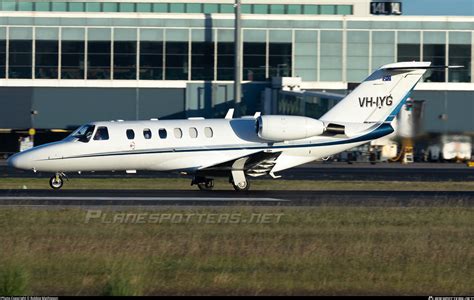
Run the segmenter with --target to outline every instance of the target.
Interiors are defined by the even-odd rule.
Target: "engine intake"
[[[271,116],[260,116],[257,120],[257,133],[259,137],[263,139],[277,142],[282,141],[295,140],[308,138],[314,136],[320,135],[326,130],[323,122],[312,118],[300,116],[283,116],[273,115]]]

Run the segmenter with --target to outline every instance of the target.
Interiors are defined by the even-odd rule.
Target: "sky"
[[[474,16],[474,0],[401,0],[402,4],[402,11],[403,15],[437,15],[446,16],[450,15],[461,16]],[[394,2],[401,1],[397,0]]]

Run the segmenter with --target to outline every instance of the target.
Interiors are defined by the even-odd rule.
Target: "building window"
[[[1,41],[0,39],[0,78],[5,78],[6,74],[6,40],[2,39]]]
[[[471,82],[471,45],[463,44],[465,45],[459,44],[449,44],[449,65],[456,65],[463,66],[463,68],[457,69],[449,69],[449,82]]]
[[[218,42],[217,61],[217,80],[234,80],[234,63],[235,65],[234,58],[235,58],[234,51],[234,43],[226,42]]]
[[[433,65],[438,65],[444,66],[446,63],[446,56],[445,49],[447,47],[443,44],[423,44],[423,61],[431,61]],[[444,69],[440,70],[428,70],[423,77],[425,82],[445,82],[445,70]]]
[[[232,4],[204,3],[148,3],[144,2],[140,3],[124,2],[106,2],[102,3],[98,2],[75,2],[63,0],[63,2],[35,0],[4,0],[0,2],[0,10],[7,11],[41,11],[86,12],[98,12],[131,13],[135,12],[176,13],[203,13],[207,14],[220,13],[234,13],[234,8]],[[352,14],[352,5],[305,5],[283,4],[243,4],[241,8],[243,14],[339,14],[341,15]]]
[[[36,2],[35,5],[35,11],[50,11],[51,9],[50,7],[51,3],[49,2]]]
[[[143,135],[145,139],[151,139],[152,135],[152,133],[150,129],[148,128],[143,130]]]
[[[320,72],[319,81],[342,81],[342,73],[343,65],[342,67],[343,53],[343,36],[342,31],[337,30],[326,30],[324,31],[320,31],[320,46],[319,44],[320,52]]]
[[[253,10],[253,5],[248,4],[245,4],[241,5],[241,13],[244,14],[251,14]]]
[[[244,80],[257,81],[264,81],[266,78],[266,43],[254,42],[243,42],[243,66],[244,70],[243,77]]]
[[[291,77],[292,61],[292,43],[269,43],[269,60],[270,76]]]
[[[372,31],[372,67],[374,69],[386,64],[393,63],[395,55],[395,31]]]
[[[398,44],[397,49],[398,56],[397,58],[398,62],[416,61],[420,61],[420,44]]]
[[[198,132],[196,128],[192,127],[190,128],[189,129],[189,134],[191,138],[197,138],[198,136]]]
[[[166,42],[166,65],[165,76],[166,80],[188,80],[188,42]]]
[[[175,128],[174,131],[174,135],[177,139],[181,139],[183,135],[182,130],[179,128]]]
[[[160,139],[166,139],[167,137],[167,130],[163,128],[160,128],[162,129],[158,129],[160,130],[158,131]]]
[[[20,11],[33,11],[33,3],[31,2],[19,2],[17,5],[17,10]]]
[[[96,140],[107,140],[109,139],[109,135],[107,127],[98,127],[93,139]]]
[[[85,47],[85,42],[81,40],[82,41],[66,41],[62,40],[61,63],[61,79],[84,79],[84,59],[85,55],[84,51]]]
[[[118,12],[118,3],[109,3],[105,2],[107,3],[102,3],[102,8],[104,12]]]
[[[127,129],[126,131],[126,135],[129,140],[133,140],[135,137],[135,135],[134,130],[130,129]]]
[[[219,7],[219,12],[222,13],[234,13],[234,8],[232,4],[220,4]]]
[[[140,41],[140,79],[151,80],[159,80],[163,79],[163,42],[147,41]]]
[[[214,80],[214,42],[192,42],[192,70],[191,72],[192,80]]]
[[[270,6],[270,13],[273,14],[285,14],[285,5],[281,5],[273,4],[271,5]]]
[[[136,79],[136,41],[114,41],[114,79],[123,79],[132,80]]]
[[[9,40],[9,78],[32,78],[32,40]]]
[[[110,73],[111,51],[111,41],[88,41],[88,60],[87,79],[110,79],[111,74]]]
[[[213,136],[213,131],[211,127],[205,127],[204,132],[206,137],[208,138],[212,138]]]
[[[135,3],[119,3],[119,12],[135,12]]]
[[[319,5],[303,5],[303,13],[306,14],[319,14]]]
[[[67,4],[69,4],[69,11],[74,12],[84,12],[84,7],[85,3],[75,2],[77,3],[71,2]]]
[[[353,14],[352,9],[352,5],[338,5],[336,6],[337,12],[336,14],[341,15],[351,15]]]
[[[186,12],[189,13],[202,13],[202,4],[198,3],[189,3],[187,4],[186,5]]]
[[[157,3],[153,4],[153,12],[160,13],[165,13],[169,12],[168,4],[166,3]]]
[[[101,3],[99,2],[89,2],[87,3],[86,4],[86,12],[101,12],[102,10]]]
[[[35,46],[36,50],[35,63],[35,78],[52,79],[58,79],[58,40],[36,40],[36,44]]]
[[[186,12],[185,5],[184,3],[170,3],[169,6],[169,12],[172,13],[184,13]]]
[[[67,10],[67,3],[65,2],[52,2],[51,5],[52,11],[59,12],[66,12]]]
[[[152,4],[150,3],[137,3],[137,12],[152,12]]]
[[[203,12],[207,14],[218,13],[219,11],[219,4],[203,4]]]
[[[327,14],[332,15],[336,14],[336,5],[321,5],[320,8],[320,14]]]
[[[301,5],[288,5],[287,8],[287,13],[290,14],[302,14],[303,12],[303,6]]]
[[[253,5],[253,13],[256,14],[268,14],[269,12],[269,5],[261,4],[255,4],[257,5]]]

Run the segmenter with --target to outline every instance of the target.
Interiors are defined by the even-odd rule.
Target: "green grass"
[[[148,295],[165,294],[178,295],[197,294],[206,295],[229,294],[263,295],[267,294],[290,295],[390,294],[413,295],[465,295],[474,293],[474,208],[461,207],[384,208],[380,207],[326,207],[309,208],[243,208],[237,207],[197,209],[182,208],[153,210],[129,209],[125,211],[109,210],[108,214],[124,212],[167,213],[241,213],[246,216],[255,213],[283,213],[280,223],[260,224],[206,224],[195,222],[174,224],[170,222],[138,224],[102,223],[96,219],[85,224],[86,210],[76,209],[47,210],[28,208],[0,208],[0,266],[21,266],[21,274],[28,274],[28,281],[13,279],[28,286],[22,288],[32,294],[77,295],[120,295],[127,294]]]
[[[279,180],[251,180],[251,190],[410,190],[414,191],[418,190],[451,191],[470,191],[474,190],[474,181],[458,182],[436,182],[396,181],[323,181],[299,180]],[[147,178],[116,178],[112,179],[92,178],[73,178],[64,183],[63,189],[157,189],[197,190],[197,186],[190,186],[190,179],[182,178],[163,178],[159,179]],[[2,178],[0,181],[0,189],[49,189],[48,178]],[[218,178],[216,181],[216,189],[221,190],[229,190],[233,189],[226,179]]]
[[[0,271],[0,295],[5,296],[21,296],[27,294],[28,275],[24,268],[19,264],[11,264],[7,262],[1,266]]]

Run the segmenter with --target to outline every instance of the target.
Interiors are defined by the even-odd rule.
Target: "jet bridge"
[[[301,89],[301,85],[302,79],[299,77],[273,77],[271,86],[264,91],[263,112],[267,114],[298,115],[311,117],[316,119],[320,117],[346,96],[346,91],[341,91],[341,94],[322,91],[310,91]]]

